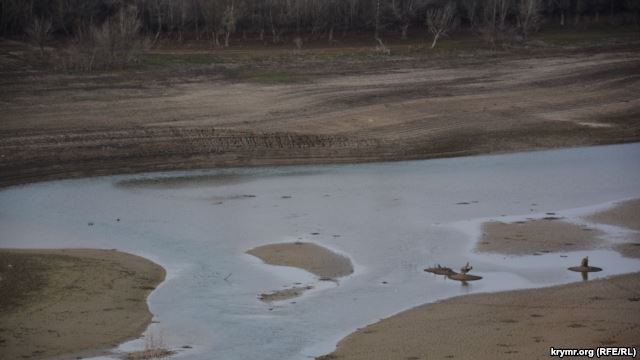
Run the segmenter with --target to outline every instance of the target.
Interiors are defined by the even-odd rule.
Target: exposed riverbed
[[[150,297],[150,308],[157,322],[146,331],[161,336],[167,347],[180,350],[175,357],[193,359],[303,359],[331,352],[338,340],[362,326],[420,304],[461,294],[547,286],[581,280],[580,275],[566,270],[585,256],[605,270],[589,276],[595,278],[640,270],[640,263],[605,248],[584,251],[507,256],[472,252],[484,221],[512,221],[546,217],[549,211],[572,222],[618,201],[640,196],[640,144],[634,144],[463,158],[354,165],[250,168],[105,177],[43,183],[0,191],[0,247],[37,248],[79,247],[114,248],[144,256],[166,267],[167,279]],[[322,281],[316,276],[299,269],[266,265],[245,251],[262,245],[285,242],[315,243],[348,257],[354,265],[354,273],[336,281]],[[438,263],[457,268],[469,261],[484,279],[467,286],[422,272],[424,267]],[[293,286],[312,286],[302,297],[273,303],[261,302],[258,294]],[[605,240],[615,243],[621,229],[602,225]],[[140,339],[120,346],[120,350],[138,349],[145,345]]]

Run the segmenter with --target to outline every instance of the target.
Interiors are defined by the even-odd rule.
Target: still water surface
[[[606,269],[592,278],[640,270],[640,262],[603,250],[519,257],[473,253],[482,220],[514,220],[543,216],[547,211],[579,221],[580,216],[610,206],[612,202],[640,196],[640,144],[633,144],[463,158],[351,165],[248,168],[103,177],[43,183],[0,190],[0,247],[41,248],[79,247],[114,248],[148,257],[167,268],[168,278],[151,296],[148,302],[157,322],[147,329],[171,348],[193,347],[179,351],[175,358],[194,359],[307,359],[333,350],[336,342],[359,327],[423,303],[463,294],[545,286],[580,281],[580,275],[566,271],[567,266],[577,265],[581,257],[589,254],[591,262]],[[355,265],[355,273],[337,282],[321,282],[302,270],[266,265],[244,251],[263,244],[296,241],[314,242],[350,257]],[[475,273],[485,278],[468,286],[422,272],[424,267],[438,263],[456,268],[471,260]],[[316,287],[301,298],[270,304],[258,301],[258,294],[299,283]],[[136,350],[145,345],[140,339],[122,345],[115,351]],[[606,226],[611,241],[615,241],[625,231]]]

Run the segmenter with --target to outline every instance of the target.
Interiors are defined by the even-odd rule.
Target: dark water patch
[[[233,185],[256,181],[271,177],[284,177],[317,175],[320,171],[305,171],[262,173],[255,173],[241,171],[227,171],[218,173],[168,176],[142,177],[121,180],[116,183],[118,187],[134,189],[174,189],[200,187],[215,186]]]

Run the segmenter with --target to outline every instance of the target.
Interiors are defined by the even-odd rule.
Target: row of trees
[[[639,21],[640,0],[0,0],[0,36],[16,36],[34,30],[35,25],[48,26],[50,32],[60,36],[76,35],[91,25],[99,26],[123,11],[134,11],[140,24],[140,31],[151,38],[192,39],[208,39],[218,46],[228,46],[233,37],[252,37],[276,43],[295,38],[324,38],[331,43],[336,37],[350,33],[369,32],[377,38],[383,36],[397,36],[406,38],[411,30],[429,27],[431,31],[438,21],[450,22],[476,30],[481,29],[487,32],[518,28],[524,36],[544,20],[562,25],[579,25],[587,21]],[[440,37],[436,30],[434,37]]]

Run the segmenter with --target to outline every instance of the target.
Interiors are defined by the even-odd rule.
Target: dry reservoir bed
[[[148,174],[51,182],[7,189],[0,192],[2,246],[42,248],[86,246],[117,249],[150,257],[167,269],[168,278],[149,298],[149,307],[156,318],[144,335],[164,334],[164,345],[190,360],[262,358],[272,360],[320,356],[331,352],[341,339],[366,324],[424,304],[473,293],[494,293],[506,290],[539,288],[579,281],[581,275],[567,270],[585,256],[604,270],[590,275],[590,280],[639,271],[638,261],[609,249],[622,244],[634,247],[633,231],[589,221],[588,214],[602,210],[615,199],[638,198],[638,144],[440,160],[334,166],[228,169],[199,172]],[[552,243],[532,242],[541,248],[522,248],[523,256],[472,251],[476,240],[481,241],[481,222],[500,222],[524,245],[532,235],[526,217],[536,219],[536,225],[583,224],[605,235],[577,251],[553,252]],[[320,281],[320,276],[303,269],[310,264],[287,262],[275,267],[245,252],[271,243],[262,249],[279,250],[297,260],[324,258],[332,271],[346,263],[334,254],[347,254],[352,265],[339,274],[355,271],[334,281]],[[457,268],[469,261],[481,279],[465,286],[421,270],[436,263]],[[288,301],[259,301],[258,294],[298,286],[306,292]],[[556,327],[548,315],[533,303],[521,305],[526,313],[544,316],[531,318]],[[607,323],[601,327],[588,327],[614,341],[625,341]],[[118,345],[116,354],[144,348],[144,338]],[[514,327],[527,322],[510,314],[497,320]],[[570,323],[557,325],[563,329],[581,331],[585,328]],[[497,246],[505,236],[484,238]],[[532,298],[546,291],[524,290]],[[495,344],[514,344],[508,337]],[[637,297],[623,292],[618,299]],[[633,322],[626,331],[635,332]],[[608,339],[589,337],[600,342]],[[594,307],[594,317],[601,312]],[[416,352],[406,357],[422,356]]]
[[[1,84],[0,101],[3,108],[0,126],[0,186],[46,180],[87,176],[241,165],[333,163],[443,157],[584,145],[633,142],[640,140],[640,101],[635,94],[640,92],[640,59],[638,51],[617,49],[598,52],[541,53],[531,57],[505,53],[478,53],[471,56],[372,58],[362,63],[340,62],[324,64],[326,72],[308,82],[285,84],[268,84],[226,81],[195,74],[189,78],[164,74],[115,74],[81,75],[38,73],[9,73]],[[282,66],[294,66],[306,58],[296,58]],[[350,68],[346,75],[336,75],[342,67]]]

